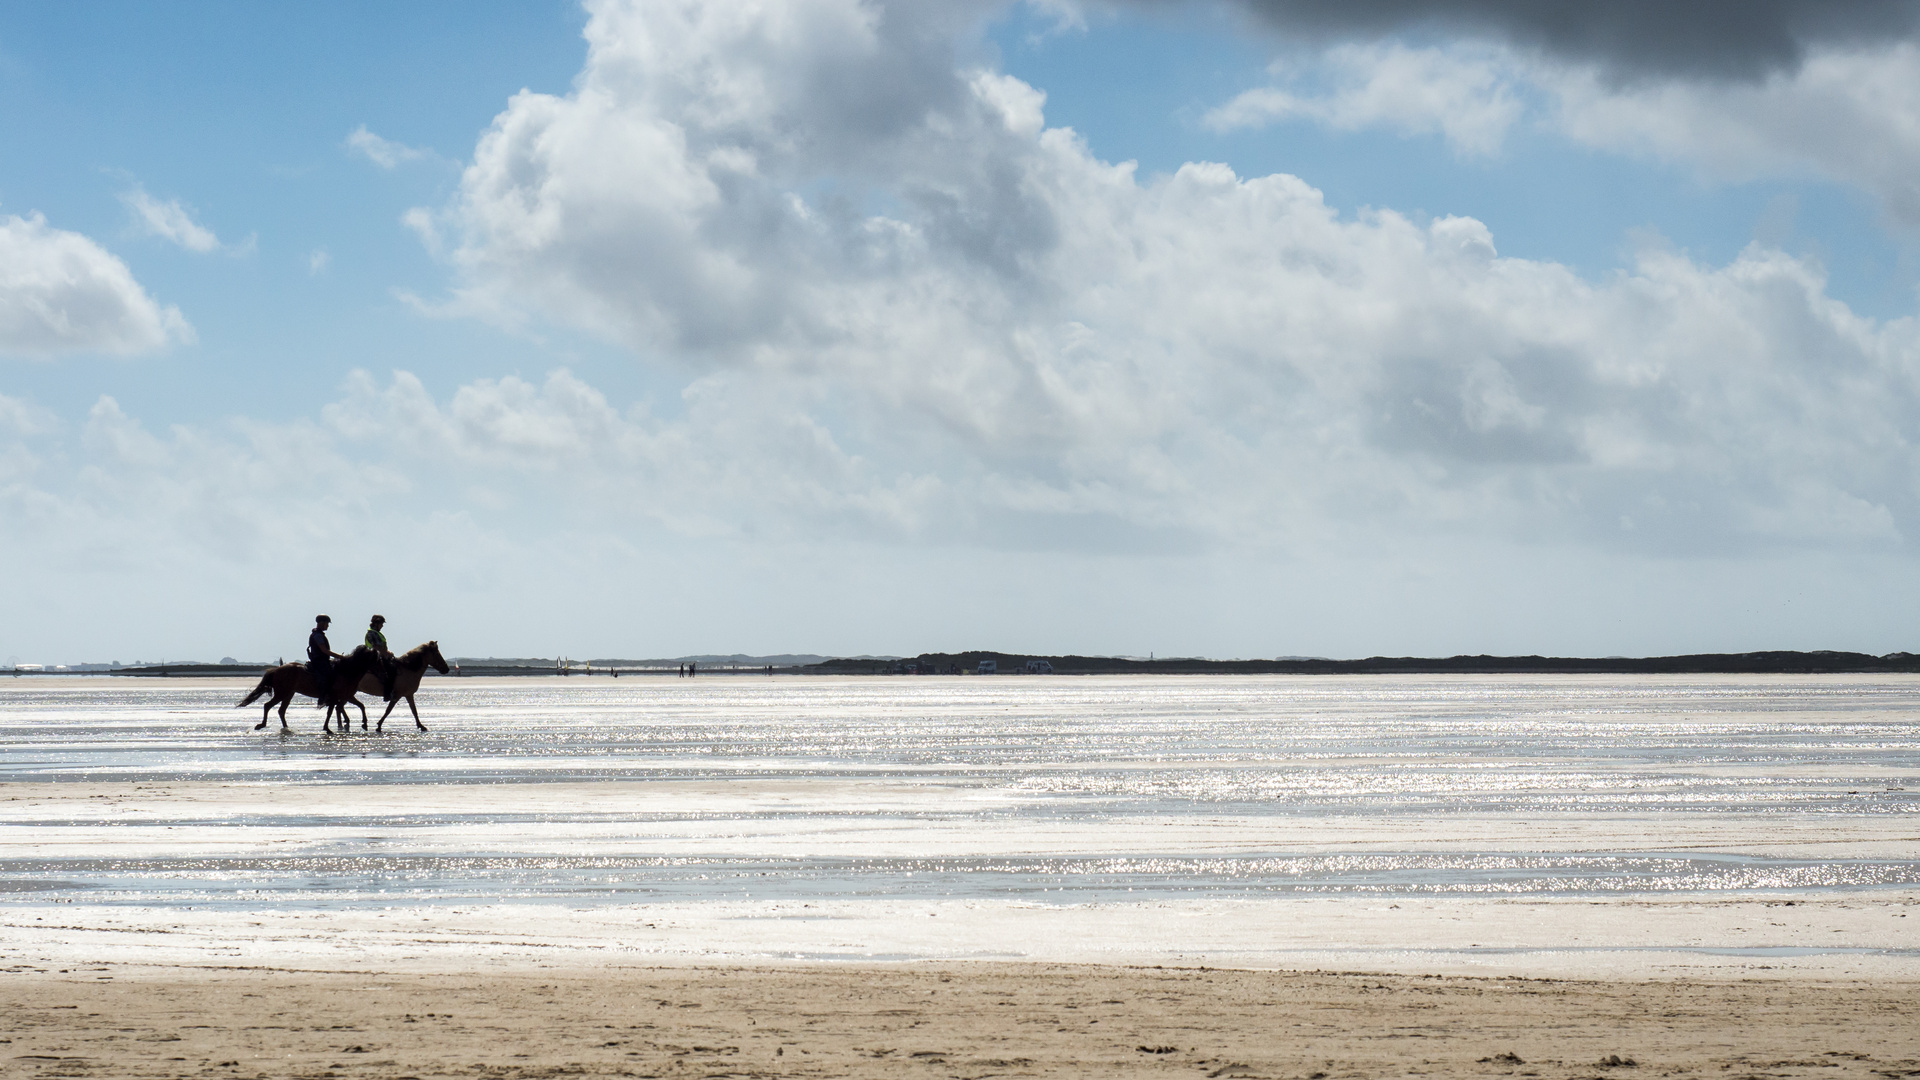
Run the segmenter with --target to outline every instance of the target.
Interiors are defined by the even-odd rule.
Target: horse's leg
[[[262,720],[255,730],[263,729],[268,725],[276,705],[279,707],[283,731],[287,729],[285,718],[286,707],[288,698],[281,696],[281,692],[277,688],[274,693],[263,706],[263,715]]]
[[[276,686],[263,705],[263,713],[261,721],[253,730],[261,730],[268,726],[274,707],[281,702],[280,689]]]
[[[368,721],[367,712],[363,704],[355,697],[348,699],[361,711],[362,723],[361,729],[364,733],[368,728]]]
[[[384,722],[392,712],[400,699],[396,698],[387,702],[387,706],[380,720],[376,731],[383,732],[384,728]]]
[[[408,695],[406,699],[416,724],[418,730],[424,731],[428,729],[419,718],[412,695]]]
[[[281,701],[279,707],[279,717],[283,731],[290,731],[291,729],[287,722],[286,717],[287,708],[293,699],[294,694],[290,691]]]

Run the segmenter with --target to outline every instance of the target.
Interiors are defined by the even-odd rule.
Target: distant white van
[[[1050,662],[1045,660],[1028,660],[1025,666],[1026,673],[1031,675],[1040,674],[1053,674],[1053,668]]]
[[[983,660],[978,663],[976,671],[978,675],[993,675],[997,674],[997,661],[993,660]]]

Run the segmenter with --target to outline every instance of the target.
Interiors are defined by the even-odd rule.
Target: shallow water
[[[294,734],[251,730],[260,713],[231,708],[245,688],[189,682],[63,685],[50,679],[0,686],[0,783],[108,786],[131,797],[228,785],[218,803],[153,801],[121,814],[56,800],[0,816],[0,898],[176,905],[457,903],[499,899],[604,902],[761,898],[978,897],[1041,902],[1290,894],[1594,894],[1873,889],[1920,884],[1912,843],[1858,858],[1741,848],[1789,823],[1833,841],[1913,832],[1920,819],[1920,681],[1902,677],[867,678],[429,680],[420,697],[429,732],[415,732],[403,706],[384,735],[321,736],[311,707],[289,711]],[[1557,840],[1595,822],[1622,822],[1611,850]],[[1698,822],[1729,835],[1702,851],[1675,822]],[[1359,851],[1315,839],[1332,828],[1367,840]],[[292,784],[313,794],[298,807],[264,798]],[[555,802],[545,784],[600,784]]]

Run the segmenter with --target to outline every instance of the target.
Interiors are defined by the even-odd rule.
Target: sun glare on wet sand
[[[929,679],[438,679],[422,693],[429,733],[322,736],[309,708],[286,736],[231,708],[247,687],[231,681],[6,680],[0,731],[11,1065],[22,1075],[429,1075],[502,1068],[516,1075],[720,1070],[749,1075],[1370,1075],[1388,1073],[1590,1075],[1597,1069],[1705,1069],[1830,1076],[1920,1066],[1911,1025],[1890,1022],[1920,997],[1918,782],[1913,677],[1510,677]]]

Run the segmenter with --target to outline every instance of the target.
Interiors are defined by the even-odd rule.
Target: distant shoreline
[[[1899,652],[1882,655],[1823,650],[1692,654],[1655,657],[1572,657],[1471,655],[1437,658],[1376,656],[1360,659],[1217,660],[1198,658],[1152,658],[1053,656],[991,652],[933,653],[898,659],[860,657],[805,664],[698,664],[698,676],[733,675],[965,675],[979,678],[982,662],[995,666],[994,676],[1042,674],[1051,676],[1133,674],[1247,675],[1506,674],[1839,674],[1920,673],[1920,654]],[[456,660],[455,677],[599,676],[676,678],[682,669],[659,661],[600,661],[575,663],[567,666]],[[86,676],[169,678],[245,677],[260,674],[264,665],[230,664],[168,664],[101,670],[52,671],[40,670],[0,671],[0,676],[43,678]]]
[[[1920,673],[1920,655],[1901,652],[1881,656],[1839,651],[1768,651],[1764,652],[1697,654],[1641,658],[1615,657],[1599,658],[1477,655],[1436,658],[1375,656],[1363,659],[1216,660],[1193,658],[1150,659],[1071,656],[1039,656],[985,652],[927,654],[882,665],[870,660],[837,660],[809,666],[805,674],[897,674],[912,666],[924,673],[976,672],[982,662],[994,663],[1000,675],[1026,673],[1031,662],[1048,665],[1051,675],[1120,674],[1231,674],[1344,675],[1397,674],[1817,674]]]

